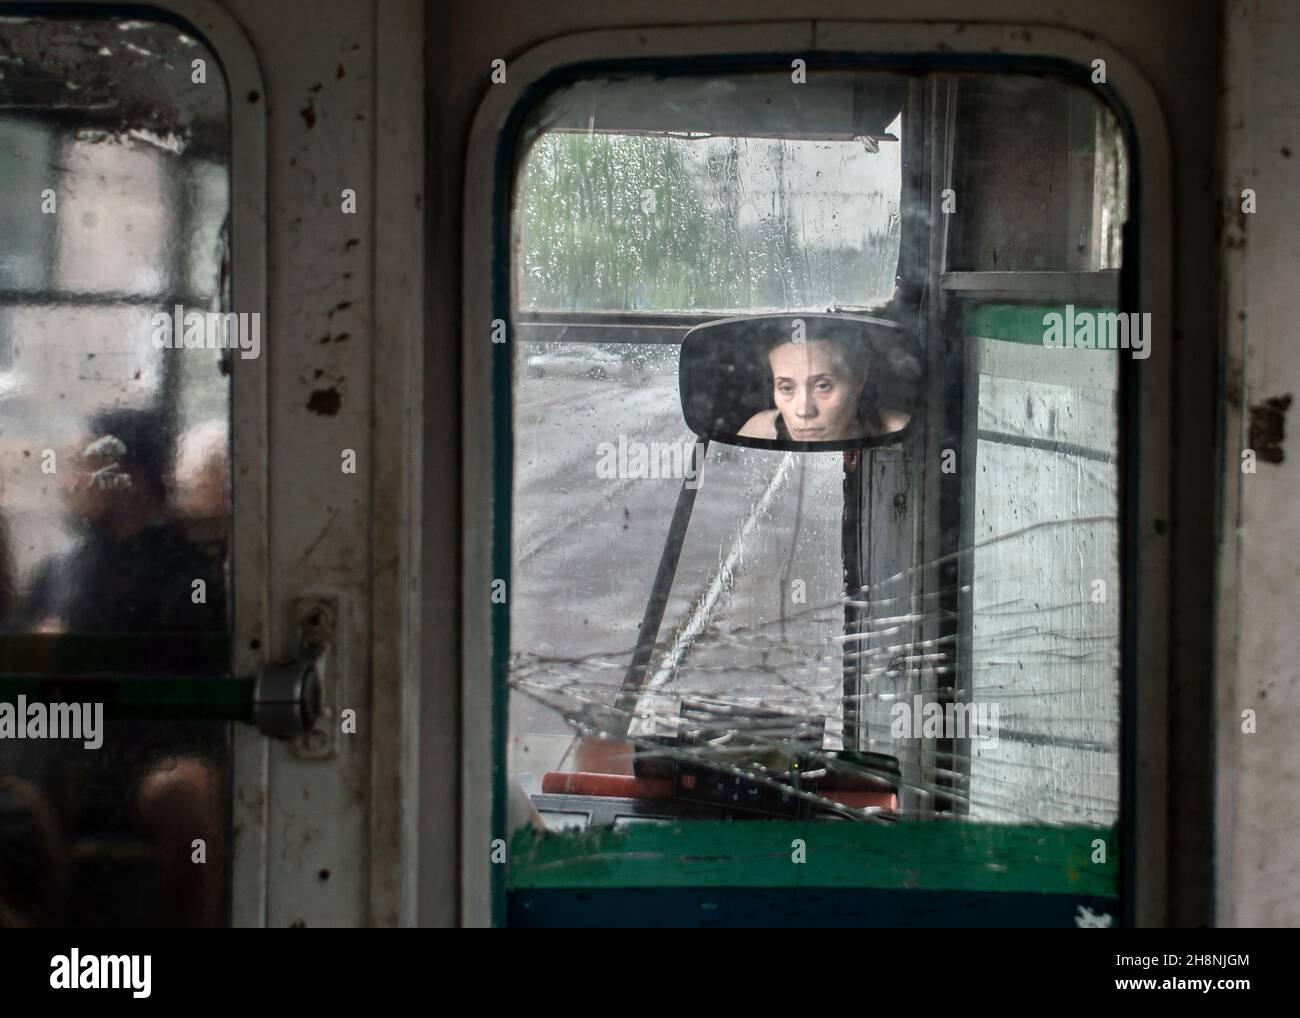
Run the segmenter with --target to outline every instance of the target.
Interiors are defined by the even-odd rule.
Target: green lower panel
[[[1046,894],[1112,900],[1118,897],[1118,835],[1115,827],[980,824],[960,822],[911,821],[888,824],[764,821],[684,821],[666,825],[648,824],[565,833],[540,833],[526,827],[517,832],[510,847],[509,890],[671,888],[844,888]]]

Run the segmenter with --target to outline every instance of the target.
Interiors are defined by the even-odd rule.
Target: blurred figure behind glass
[[[168,482],[173,455],[165,416],[152,410],[114,409],[98,414],[58,472],[70,516],[81,535],[71,550],[51,556],[37,567],[13,628],[36,632],[125,633],[222,630],[225,624],[224,540],[217,547],[196,545],[168,501]],[[203,580],[203,599],[196,604],[195,580]]]

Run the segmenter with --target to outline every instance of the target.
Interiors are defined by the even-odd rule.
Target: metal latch
[[[314,596],[295,599],[294,607],[299,635],[298,655],[291,661],[266,665],[258,677],[254,693],[254,720],[260,731],[269,736],[293,740],[292,749],[296,756],[307,759],[325,759],[334,754],[333,715],[328,678],[335,654],[338,617],[338,600],[332,597]]]
[[[293,661],[266,665],[258,676],[254,690],[253,714],[256,725],[263,734],[279,738],[290,738],[301,735],[313,727],[320,713],[322,697],[322,684],[318,659],[312,657]]]

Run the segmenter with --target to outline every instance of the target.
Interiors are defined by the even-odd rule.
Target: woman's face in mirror
[[[769,354],[775,406],[793,440],[811,442],[827,442],[860,437],[864,433],[858,417],[858,400],[866,381],[865,375],[855,375],[834,344],[826,341],[810,340],[802,343],[788,342],[773,348]]]

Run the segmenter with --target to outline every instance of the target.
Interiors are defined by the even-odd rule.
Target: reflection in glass
[[[757,439],[772,448],[798,448],[805,442],[839,449],[889,436],[896,442],[912,420],[922,367],[911,339],[898,325],[887,320],[857,316],[804,313],[800,315],[762,315],[718,320],[694,328],[684,337],[679,372],[683,411],[693,432],[714,441],[754,444]]]
[[[876,436],[901,430],[907,424],[908,414],[884,407],[865,396],[868,380],[868,364],[858,348],[831,340],[813,339],[802,344],[782,341],[766,350],[767,366],[773,380],[772,391],[776,409],[755,414],[739,432],[740,436],[814,442],[835,441]]]

